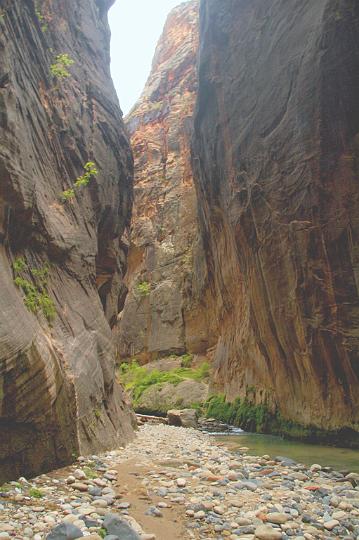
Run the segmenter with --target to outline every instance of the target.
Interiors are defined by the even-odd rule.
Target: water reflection
[[[241,447],[249,447],[249,454],[260,456],[266,454],[274,457],[278,455],[288,457],[306,465],[310,465],[317,463],[323,466],[328,466],[332,467],[336,470],[347,470],[359,473],[359,451],[349,449],[323,446],[293,441],[289,441],[276,436],[256,434],[252,434],[243,432],[242,434],[221,436],[217,434],[215,437],[217,441],[223,442],[232,450]]]

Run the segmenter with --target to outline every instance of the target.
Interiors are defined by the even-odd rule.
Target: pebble
[[[355,486],[359,476],[348,471],[339,473],[317,464],[307,467],[284,457],[272,458],[268,455],[257,457],[248,455],[248,449],[242,448],[239,454],[233,454],[223,446],[217,446],[207,434],[194,430],[162,425],[145,425],[138,431],[136,439],[125,448],[98,456],[82,457],[64,472],[51,473],[11,486],[10,495],[18,504],[9,504],[2,493],[0,500],[0,538],[15,540],[60,540],[59,527],[69,527],[82,537],[91,540],[98,540],[104,535],[99,533],[106,523],[112,523],[105,540],[115,540],[116,536],[129,540],[156,540],[152,530],[144,531],[132,517],[132,504],[125,499],[128,491],[116,469],[117,465],[129,461],[134,462],[147,472],[139,472],[132,466],[148,504],[144,512],[151,517],[166,520],[168,508],[172,507],[185,527],[184,540],[254,540],[326,540],[340,538],[351,540],[359,540],[359,489]],[[42,499],[34,499],[28,494],[31,488],[38,488],[43,494]],[[116,534],[116,524],[126,533]],[[163,500],[151,500],[153,493]],[[94,479],[88,468],[98,476]]]
[[[80,469],[76,469],[73,474],[74,478],[80,480],[85,480],[87,477],[84,471]]]
[[[287,522],[290,518],[291,517],[286,514],[277,512],[272,512],[274,513],[269,513],[267,516],[267,521],[271,523],[278,524],[283,524]]]
[[[262,525],[258,527],[257,527],[255,531],[255,537],[259,539],[260,540],[281,540],[282,538],[282,534],[281,532],[276,530],[272,527],[269,525]]]
[[[176,482],[178,487],[182,488],[186,486],[187,482],[185,478],[178,478]]]
[[[325,529],[329,530],[330,531],[336,527],[336,526],[340,524],[341,523],[337,520],[333,519],[332,520],[326,521],[324,524]]]
[[[88,491],[88,485],[86,484],[76,482],[70,485],[74,489],[78,490],[82,492],[84,492]]]

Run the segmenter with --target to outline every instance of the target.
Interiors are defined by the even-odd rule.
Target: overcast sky
[[[109,20],[112,32],[111,47],[112,62],[111,67],[112,75],[122,109],[125,115],[138,99],[142,91],[150,70],[155,48],[163,29],[166,18],[173,7],[180,4],[184,0],[117,0],[109,13]]]

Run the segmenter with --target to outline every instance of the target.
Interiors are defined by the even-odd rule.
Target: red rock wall
[[[123,289],[122,278],[125,271],[125,250],[120,239],[130,218],[132,191],[132,159],[109,69],[109,30],[107,22],[107,9],[111,3],[100,0],[37,0],[2,0],[0,5],[0,361],[0,484],[5,478],[38,473],[69,461],[74,453],[87,453],[115,446],[127,440],[132,435],[131,414],[114,379],[114,350],[110,328],[116,320]],[[40,270],[49,265],[47,289],[57,312],[51,325],[40,311],[35,315],[24,306],[24,295],[14,282],[13,261],[19,257],[25,260],[28,269]],[[88,161],[95,161],[100,174],[65,204],[60,201],[61,192],[70,188]],[[62,79],[51,77],[50,68],[58,54],[67,54],[75,63],[68,68],[70,76]],[[33,283],[33,276],[26,270],[24,277]]]
[[[264,402],[290,420],[306,425],[310,424],[329,430],[345,427],[359,430],[359,318],[358,286],[359,190],[358,186],[359,134],[359,6],[357,1],[313,0],[201,0],[199,82],[193,149],[193,154],[203,246],[208,275],[201,285],[211,292],[211,307],[216,318],[218,340],[215,355],[215,383],[230,399],[251,394],[254,403]]]
[[[196,64],[198,45],[198,2],[182,3],[170,13],[163,34],[158,44],[150,76],[140,99],[126,119],[134,154],[135,175],[134,205],[129,258],[129,268],[126,279],[129,291],[121,318],[119,338],[119,351],[122,358],[135,357],[140,360],[147,361],[171,354],[182,354],[186,352],[204,354],[208,347],[208,336],[206,316],[196,295],[196,287],[193,274],[193,255],[198,239],[196,198],[192,175],[190,148],[192,129],[192,118],[197,88]],[[141,292],[141,284],[149,289]]]

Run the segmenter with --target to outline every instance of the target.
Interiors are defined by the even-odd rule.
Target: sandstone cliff
[[[203,290],[210,288],[212,300],[208,305],[216,314],[218,340],[214,360],[216,386],[226,392],[226,398],[245,397],[253,403],[263,403],[289,421],[332,431],[347,427],[341,441],[358,438],[359,422],[358,237],[359,91],[359,5],[357,1],[317,0],[269,0],[201,0],[199,90],[195,121],[193,154],[204,255],[207,262],[208,280],[202,280]]]
[[[181,355],[185,353],[204,354],[208,346],[208,336],[206,318],[196,297],[193,279],[193,255],[198,235],[195,192],[192,175],[190,155],[190,144],[193,124],[192,118],[197,88],[196,64],[198,45],[198,2],[183,3],[173,10],[169,16],[155,54],[151,73],[140,99],[126,119],[134,154],[135,172],[134,206],[127,280],[129,291],[121,318],[119,338],[119,351],[122,358],[135,357],[143,361],[148,361],[171,354]]]
[[[1,0],[0,6],[0,372],[0,481],[23,474],[30,475],[69,461],[74,453],[86,453],[111,447],[129,438],[132,432],[131,415],[122,397],[122,391],[114,382],[114,353],[111,330],[123,301],[122,277],[125,271],[125,252],[121,237],[130,219],[132,172],[132,159],[109,69],[109,31],[106,12],[111,2],[103,0]],[[86,177],[84,167],[93,161],[98,172]],[[79,176],[82,181],[71,191]]]

